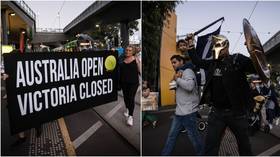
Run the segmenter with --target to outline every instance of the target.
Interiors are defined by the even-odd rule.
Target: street
[[[158,117],[158,123],[156,128],[152,128],[151,126],[147,126],[143,128],[142,134],[143,144],[143,155],[160,155],[165,143],[171,123],[173,114],[174,114],[174,110],[170,109],[169,110],[157,112],[153,113]],[[266,134],[262,131],[258,131],[254,136],[250,138],[253,155],[257,155],[261,154],[266,156],[273,155],[280,155],[280,138],[270,134]],[[170,155],[186,156],[195,154],[194,149],[190,142],[188,138],[187,133],[179,133],[181,134],[177,137],[177,141],[172,154]],[[235,138],[231,132],[227,130],[222,142],[221,143],[220,148],[219,155],[226,156],[238,156],[237,146]],[[201,135],[205,136],[205,130]]]
[[[138,99],[136,97],[136,104],[134,112],[134,127],[127,127],[123,113],[125,109],[123,99],[119,91],[118,101],[113,102],[85,110],[59,119],[42,125],[42,133],[40,137],[36,137],[35,128],[25,131],[27,139],[25,143],[15,147],[9,146],[17,140],[16,136],[11,136],[10,132],[7,105],[7,100],[2,99],[1,106],[1,122],[2,131],[1,135],[2,145],[1,147],[2,151],[2,155],[22,155],[27,156],[34,155],[38,156],[45,155],[121,155],[140,155],[140,129],[139,112],[140,108],[139,103],[139,92],[137,93]],[[2,96],[5,95],[5,89],[2,83]]]

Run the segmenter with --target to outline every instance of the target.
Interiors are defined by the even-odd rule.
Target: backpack
[[[192,63],[187,63],[185,64],[181,67],[176,70],[176,72],[180,70],[184,70],[183,71],[188,68],[190,68],[194,73],[196,77],[197,86],[199,87],[200,86],[204,86],[206,81],[206,77],[205,70],[194,66]]]

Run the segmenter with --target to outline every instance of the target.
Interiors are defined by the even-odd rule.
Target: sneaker
[[[276,125],[279,125],[279,122],[280,118],[277,118],[276,121]]]
[[[129,112],[127,108],[126,111],[125,110],[124,115],[126,118],[129,117]]]
[[[127,125],[132,126],[133,126],[133,117],[131,116],[129,116],[127,120]]]

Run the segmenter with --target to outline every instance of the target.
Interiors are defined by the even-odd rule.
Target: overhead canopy
[[[74,35],[82,32],[85,30],[89,30],[93,28],[98,24],[110,24],[125,21],[132,21],[140,18],[140,2],[138,1],[96,1],[77,17],[72,21],[64,28],[64,32],[67,33],[72,34]]]

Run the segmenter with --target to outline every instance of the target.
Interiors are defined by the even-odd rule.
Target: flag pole
[[[202,32],[203,31],[207,29],[218,22],[222,20],[223,21],[224,21],[224,17],[222,17],[213,22],[204,27],[197,31],[193,33],[194,35],[195,36]],[[181,37],[188,36],[186,35],[178,35],[177,38],[179,39]]]
[[[222,17],[217,20],[213,22],[199,30],[195,32],[194,31],[194,36],[199,34],[200,33],[213,25],[222,20],[223,21],[224,21],[224,17]]]

